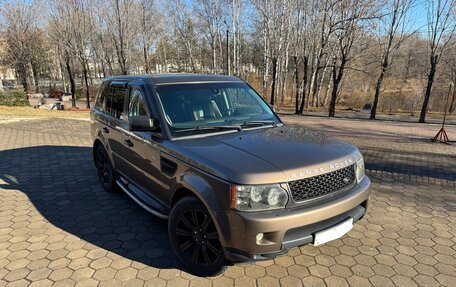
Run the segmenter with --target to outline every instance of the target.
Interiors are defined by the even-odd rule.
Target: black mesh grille
[[[353,165],[328,173],[300,180],[289,182],[289,185],[292,195],[294,201],[298,202],[323,196],[333,193],[346,188],[354,184],[355,178],[354,165]]]

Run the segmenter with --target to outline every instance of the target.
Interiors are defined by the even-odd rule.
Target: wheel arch
[[[172,207],[180,200],[185,197],[195,197],[201,200],[196,194],[196,193],[192,191],[186,187],[179,187],[174,193],[171,202],[171,207]]]
[[[181,199],[187,196],[190,196],[198,198],[206,208],[214,221],[222,245],[225,246],[225,240],[226,232],[223,232],[221,226],[226,223],[226,219],[222,216],[223,212],[220,212],[222,209],[219,198],[217,198],[216,192],[209,182],[199,175],[192,172],[187,172],[180,176],[180,181],[173,194],[171,201],[171,208]]]
[[[95,157],[96,149],[97,149],[99,145],[103,145],[102,141],[101,140],[97,138],[97,140],[96,138],[93,144],[92,153],[93,159],[95,159]]]
[[[93,160],[95,163],[95,154],[98,147],[98,146],[102,145],[105,150],[110,161],[115,171],[116,168],[109,145],[107,144],[107,140],[103,137],[96,137],[94,140],[93,144],[92,153]]]

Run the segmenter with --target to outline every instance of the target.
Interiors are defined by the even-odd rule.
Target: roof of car
[[[222,75],[208,74],[183,74],[157,74],[139,75],[119,76],[115,76],[107,78],[106,80],[118,81],[127,80],[127,81],[138,80],[144,81],[149,80],[156,85],[160,85],[180,83],[186,83],[209,82],[244,82],[237,77],[233,76]]]

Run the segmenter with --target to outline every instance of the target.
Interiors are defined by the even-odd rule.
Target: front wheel
[[[168,227],[169,236],[172,247],[176,255],[182,264],[192,273],[199,276],[207,276],[219,274],[225,269],[225,260],[221,243],[213,220],[206,208],[197,198],[191,197],[185,197],[178,202],[171,211]]]

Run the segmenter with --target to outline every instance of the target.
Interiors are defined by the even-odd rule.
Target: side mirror
[[[129,130],[132,131],[154,132],[159,129],[159,124],[157,120],[156,119],[152,119],[146,116],[128,116]]]

